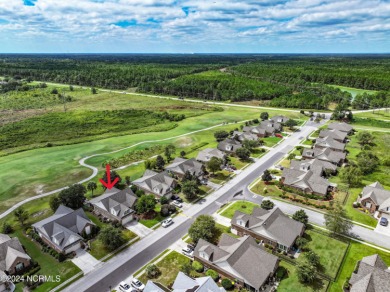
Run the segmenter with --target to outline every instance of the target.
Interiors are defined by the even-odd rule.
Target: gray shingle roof
[[[293,169],[304,171],[306,171],[310,170],[314,173],[321,176],[324,171],[326,170],[335,171],[337,170],[337,166],[335,164],[317,159],[305,159],[300,161],[296,160],[292,160],[290,164],[290,168]]]
[[[218,286],[211,277],[207,277],[193,278],[190,277],[181,272],[179,272],[172,287],[173,291],[174,292],[224,292],[226,291],[222,287],[218,287]]]
[[[347,136],[347,132],[343,132],[335,129],[333,130],[325,129],[327,130],[321,130],[319,134],[319,138],[323,138],[328,137],[338,140],[343,141]]]
[[[133,184],[142,188],[154,194],[159,196],[163,196],[171,192],[174,187],[175,183],[174,179],[165,171],[160,173],[155,172],[150,170],[146,170],[143,176],[137,180],[133,181]]]
[[[359,262],[357,272],[352,274],[349,283],[352,285],[351,292],[385,292],[389,291],[390,283],[390,271],[379,255],[376,254],[371,256],[365,257]]]
[[[285,168],[283,171],[282,176],[284,179],[283,183],[286,185],[298,188],[303,190],[308,188],[313,192],[324,195],[326,195],[330,184],[328,180],[324,178],[310,170],[308,171],[301,171],[301,170]]]
[[[243,127],[243,129],[244,132],[249,132],[253,134],[260,135],[264,135],[266,134],[266,130],[260,126],[247,126]]]
[[[87,224],[95,225],[86,215],[82,208],[75,210],[69,208],[62,205],[61,204],[53,215],[47,218],[32,225],[36,230],[42,234],[56,246],[62,250],[68,246],[78,241],[82,240],[81,234]],[[57,243],[54,239],[58,239]]]
[[[293,245],[296,239],[302,232],[305,225],[290,218],[282,212],[278,207],[271,210],[265,210],[261,208],[254,208],[252,214],[246,214],[236,210],[231,222],[240,226],[239,221],[242,221],[244,225],[243,227],[253,232],[277,242],[287,247],[289,247]]]
[[[154,282],[149,280],[145,286],[143,292],[170,292],[170,290],[161,284],[156,282]]]
[[[3,234],[0,234],[0,271],[8,271],[17,258],[23,258],[29,260],[31,259],[25,252],[20,242],[17,237],[11,238],[7,235]]]
[[[276,131],[280,131],[282,129],[282,125],[279,123],[275,122],[272,120],[265,120],[267,121],[263,121],[260,123],[260,127],[264,129],[268,134],[272,134],[276,132]]]
[[[219,142],[218,146],[217,147],[219,150],[224,151],[235,152],[237,149],[242,148],[242,144],[239,142],[235,140],[231,139],[226,139],[226,140]]]
[[[138,197],[133,193],[131,189],[127,188],[123,190],[120,190],[116,188],[107,189],[103,195],[95,198],[90,201],[91,204],[112,214],[120,219],[134,212],[133,208]]]
[[[362,192],[362,196],[359,201],[369,198],[378,206],[379,206],[379,210],[387,212],[390,210],[390,191],[384,189],[382,185],[378,182],[376,182],[363,188]]]
[[[249,132],[244,132],[234,131],[232,135],[232,137],[241,142],[245,140],[257,141],[258,140],[258,136]]]
[[[192,174],[198,176],[202,175],[203,174],[202,167],[202,163],[198,162],[195,158],[190,159],[186,159],[178,157],[174,159],[172,163],[165,167],[165,169],[175,173],[178,174],[183,175],[188,171]]]
[[[353,130],[353,127],[346,123],[342,122],[335,122],[330,124],[329,123],[328,129],[333,130],[338,130],[344,132],[349,132]]]
[[[303,151],[302,155],[303,157],[312,158],[316,158],[320,160],[327,161],[334,163],[339,164],[342,159],[343,161],[346,157],[346,153],[338,151],[331,150],[330,148],[317,148],[311,149],[305,148]]]
[[[271,118],[271,120],[275,122],[281,123],[285,123],[290,119],[287,117],[282,115],[278,115]]]
[[[322,147],[327,147],[338,150],[343,151],[345,150],[346,144],[339,142],[330,137],[326,137],[324,138],[318,138],[316,141],[315,147],[319,146]]]
[[[224,152],[220,151],[219,149],[213,148],[206,148],[208,149],[201,150],[198,154],[196,160],[204,162],[209,162],[212,157],[216,157],[222,159],[223,159],[224,155],[225,155]]]
[[[211,252],[209,261],[216,265],[221,269],[233,275],[238,279],[240,279],[254,288],[259,289],[266,281],[271,273],[275,270],[280,260],[275,256],[268,253],[258,246],[255,240],[251,236],[246,236],[236,239],[226,234],[223,234],[217,247],[216,246],[201,239],[195,248],[194,255],[200,257],[200,253],[203,251]]]

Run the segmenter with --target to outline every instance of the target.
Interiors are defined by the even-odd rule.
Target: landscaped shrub
[[[11,226],[8,222],[4,222],[2,228],[1,233],[5,234],[9,234],[13,232],[13,229],[12,224]]]
[[[210,276],[214,281],[217,281],[219,278],[219,274],[214,270],[210,269],[206,272],[206,276]]]
[[[203,264],[197,261],[195,261],[192,263],[192,267],[195,271],[200,273],[203,272],[204,268]]]
[[[223,287],[224,288],[227,290],[231,290],[234,286],[231,280],[230,280],[226,278],[224,278],[221,282],[221,284]]]
[[[151,279],[156,278],[161,274],[161,272],[157,266],[153,264],[149,264],[151,265],[148,265],[146,269],[146,273],[147,277]]]

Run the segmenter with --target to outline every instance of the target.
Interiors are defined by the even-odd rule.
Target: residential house
[[[320,160],[316,158],[312,159],[296,160],[292,160],[290,164],[290,168],[293,169],[304,171],[308,171],[310,170],[314,173],[320,176],[322,176],[327,172],[329,172],[333,174],[337,171],[337,166],[331,162]]]
[[[344,122],[334,122],[328,125],[328,127],[329,130],[336,130],[347,133],[348,134],[352,134],[353,132],[353,127],[348,124]]]
[[[306,159],[315,159],[315,158],[320,160],[329,162],[339,166],[343,164],[346,158],[346,153],[338,151],[335,151],[329,148],[315,148],[313,149],[305,148],[302,153],[302,157]]]
[[[330,137],[327,137],[323,138],[317,138],[316,141],[315,148],[321,148],[319,149],[329,148],[334,151],[344,152],[346,145],[347,144],[343,143],[337,141]]]
[[[172,163],[165,167],[166,171],[175,175],[179,177],[180,178],[182,178],[186,172],[188,172],[197,177],[201,177],[204,173],[204,169],[203,164],[197,161],[194,158],[190,159],[186,159],[178,157],[174,159]]]
[[[230,153],[235,153],[237,149],[241,148],[243,147],[241,143],[240,142],[233,139],[226,139],[223,141],[219,142],[218,146],[217,147],[219,150]]]
[[[382,213],[390,214],[390,191],[384,189],[384,187],[378,182],[374,183],[364,187],[360,195],[359,194],[358,202],[360,202],[363,208],[367,209],[371,213],[379,212],[378,217],[380,217]]]
[[[343,132],[335,129],[333,130],[325,129],[327,130],[321,130],[319,134],[319,138],[324,138],[328,137],[332,138],[337,141],[341,143],[345,143],[346,142],[346,138],[348,134],[347,132]]]
[[[89,203],[94,207],[94,213],[102,216],[112,221],[117,221],[124,225],[128,223],[134,219],[134,206],[137,200],[137,196],[133,193],[131,189],[127,188],[123,190],[120,190],[114,187],[114,188],[106,190],[104,194],[89,201]]]
[[[281,178],[281,182],[285,185],[294,188],[307,194],[314,194],[322,196],[326,196],[328,192],[332,190],[334,186],[326,179],[317,174],[310,170],[308,171],[304,171],[296,169],[286,168],[283,171]]]
[[[261,242],[261,243],[271,245],[275,248],[288,252],[292,250],[297,238],[303,235],[305,228],[303,223],[293,220],[282,212],[278,207],[271,210],[267,210],[260,208],[254,208],[251,214],[247,214],[240,211],[236,211],[231,221],[231,225],[232,233],[242,236],[245,235],[249,235]]]
[[[265,129],[260,126],[244,126],[242,130],[247,133],[251,133],[257,136],[258,137],[266,137],[267,135],[267,133]]]
[[[277,115],[279,116],[275,116],[270,119],[271,120],[277,123],[284,124],[289,120],[289,118],[285,116],[281,115]]]
[[[362,258],[362,260],[358,262],[357,266],[349,279],[350,289],[351,292],[380,292],[389,291],[390,287],[390,270],[378,254],[373,255]]]
[[[5,273],[9,275],[21,274],[29,267],[31,263],[31,259],[29,255],[25,251],[18,238],[14,237],[12,238],[5,234],[0,234],[0,272]]]
[[[265,251],[256,243],[255,239],[249,236],[240,237],[236,239],[226,234],[222,234],[221,238],[217,246],[202,239],[200,239],[197,244],[194,253],[194,259],[202,263],[206,267],[217,271],[222,277],[226,277],[235,281],[239,285],[255,291],[260,291],[264,288],[276,271],[279,265],[279,258]]]
[[[260,123],[260,127],[264,129],[265,129],[267,137],[273,135],[278,132],[282,131],[282,125],[279,123],[272,120],[265,120]]]
[[[206,148],[208,149],[201,150],[198,154],[196,158],[196,160],[197,160],[204,163],[209,162],[212,157],[216,157],[220,159],[223,159],[225,154],[221,151],[219,149],[213,148]]]
[[[169,291],[176,292],[225,292],[224,288],[218,286],[211,277],[206,277],[192,278],[186,275],[182,272],[179,272],[172,286],[172,291],[159,283],[148,281],[143,291],[144,292],[171,292]]]
[[[160,173],[150,170],[146,170],[142,177],[134,181],[132,183],[145,192],[149,194],[153,194],[159,197],[166,196],[169,200],[173,193],[173,191],[177,184],[175,180],[170,176],[168,172],[165,171]]]
[[[244,132],[234,131],[232,135],[233,138],[241,142],[243,142],[245,140],[257,141],[258,140],[258,136],[249,132]]]
[[[82,208],[74,210],[62,205],[61,204],[53,215],[32,225],[32,226],[44,242],[58,252],[67,254],[77,250],[82,247],[83,239],[82,234],[90,235],[95,225],[86,215]]]

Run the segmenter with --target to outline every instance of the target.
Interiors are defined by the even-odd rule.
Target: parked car
[[[131,286],[128,284],[124,282],[121,282],[119,285],[119,290],[125,292],[130,292],[131,290]]]
[[[183,248],[182,251],[183,254],[191,258],[193,257],[193,255],[194,251],[191,249],[187,247],[188,248]]]
[[[195,245],[193,244],[188,244],[187,247],[188,248],[192,250],[196,249],[195,248]]]
[[[203,179],[200,181],[202,185],[207,185],[208,181],[207,179]]]
[[[164,219],[166,220],[162,221],[162,227],[166,228],[167,227],[173,224],[174,223],[172,218],[167,218],[169,219]]]
[[[131,284],[131,286],[135,288],[139,291],[143,291],[145,287],[145,285],[136,278],[133,278]]]
[[[182,208],[182,203],[177,200],[173,200],[175,201],[172,201],[172,205],[173,205],[179,208]]]
[[[177,195],[172,195],[171,198],[173,200],[175,200],[182,203],[183,202],[182,198]]]
[[[388,219],[384,217],[383,216],[380,220],[380,225],[385,226],[389,225],[388,224]]]

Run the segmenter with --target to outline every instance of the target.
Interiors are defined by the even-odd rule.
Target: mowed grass
[[[308,240],[308,245],[304,248],[314,252],[319,255],[321,267],[320,271],[323,273],[332,277],[336,277],[339,267],[341,264],[345,253],[347,249],[348,245],[347,243],[328,236],[322,234],[312,230],[306,230],[304,237]],[[300,262],[305,260],[304,254],[300,254],[302,255],[296,261]]]
[[[167,139],[170,139],[160,143],[169,143],[178,139],[174,137],[228,122],[234,122],[258,117],[261,110],[254,109],[225,107],[224,111],[208,113],[201,116],[190,117],[180,122],[176,128],[163,132],[153,132],[115,137],[85,143],[38,149],[17,153],[0,158],[0,211],[4,211],[17,202],[35,195],[75,183],[91,175],[92,170],[80,166],[78,162],[81,158],[92,154],[109,152],[133,145],[140,142]],[[184,146],[189,148],[204,140],[211,141],[210,145],[217,145],[212,135],[219,128],[215,128],[206,134],[198,133],[191,136],[192,141]],[[270,115],[282,114],[297,118],[301,114],[293,112],[269,111]],[[96,164],[100,166],[102,161],[122,154],[118,151],[117,155],[96,157]],[[151,103],[159,103],[160,99],[145,97],[145,106]],[[126,95],[129,104],[131,105],[132,95]],[[93,162],[92,158],[88,163]]]
[[[304,284],[299,281],[298,277],[297,268],[293,265],[287,262],[282,260],[279,265],[279,270],[284,270],[285,274],[278,287],[276,291],[286,292],[299,291],[303,292],[320,291],[326,291],[329,282],[325,280],[321,279],[317,279],[314,283],[310,284]]]
[[[368,90],[356,88],[347,87],[345,86],[333,85],[329,85],[329,86],[340,89],[342,91],[348,92],[354,97],[359,94],[367,93],[368,94],[373,94],[377,92],[373,90]]]
[[[219,215],[221,215],[228,218],[233,218],[235,211],[240,211],[247,214],[251,214],[254,208],[259,207],[261,206],[248,201],[237,201],[232,204]]]
[[[173,251],[166,256],[159,262],[155,265],[160,269],[161,275],[154,279],[148,279],[145,273],[138,277],[141,282],[145,283],[149,280],[160,283],[167,287],[173,284],[174,281],[182,266],[185,264],[190,262],[190,259],[183,255],[175,251]]]

